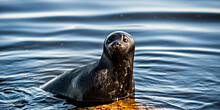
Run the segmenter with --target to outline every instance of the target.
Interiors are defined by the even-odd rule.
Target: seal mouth
[[[119,57],[124,55],[126,51],[125,47],[123,45],[119,45],[121,46],[115,44],[115,45],[110,46],[109,50],[109,54],[112,56],[118,56]]]
[[[111,48],[112,52],[120,54],[123,54],[125,49],[126,48],[124,48],[120,46],[115,46],[115,45]]]

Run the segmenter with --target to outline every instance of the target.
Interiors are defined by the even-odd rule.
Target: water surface
[[[144,108],[149,109],[153,108],[164,109],[185,109],[190,110],[194,109],[203,110],[216,110],[220,109],[220,74],[220,2],[216,0],[207,1],[203,0],[192,1],[188,0],[180,1],[169,0],[143,1],[127,1],[123,0],[115,1],[103,1],[97,0],[93,1],[67,0],[62,1],[54,0],[17,1],[13,0],[1,0],[0,3],[0,109],[32,109],[36,108],[49,109],[64,109],[77,108],[74,104],[69,103],[64,99],[56,97],[51,94],[40,89],[39,86],[62,73],[88,64],[92,64],[99,59],[102,53],[103,45],[104,40],[109,33],[120,30],[130,33],[134,38],[136,45],[134,67],[135,91],[135,98],[130,98],[101,106],[97,106],[90,108],[110,108],[114,109],[119,108],[137,108],[135,109]]]

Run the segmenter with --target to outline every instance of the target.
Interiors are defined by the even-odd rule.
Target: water
[[[140,109],[138,108],[181,109],[216,110],[220,109],[220,33],[220,2],[216,0],[207,1],[203,0],[192,1],[188,0],[180,1],[167,1],[163,0],[159,1],[126,1],[122,0],[116,1],[97,1],[63,0],[65,1],[51,0],[19,1],[11,0],[0,0],[0,109],[64,109],[77,108],[74,104],[70,103],[64,99],[56,97],[51,94],[40,89],[39,86],[58,75],[66,71],[89,64],[93,63],[99,59],[102,53],[103,43],[107,35],[113,31],[120,30],[130,33],[134,38],[136,45],[134,67],[135,91],[135,98],[130,98],[105,105],[95,106],[88,109],[97,108],[133,108]]]

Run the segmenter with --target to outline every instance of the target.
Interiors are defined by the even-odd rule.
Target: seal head
[[[123,61],[127,60],[131,60],[133,65],[134,52],[135,48],[135,46],[134,41],[131,35],[125,32],[121,31],[117,31],[108,35],[104,42],[104,50],[103,54],[105,54],[111,61],[116,66],[121,66],[118,64],[123,64]]]

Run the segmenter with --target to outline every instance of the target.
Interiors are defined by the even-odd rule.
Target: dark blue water
[[[220,109],[220,8],[220,1],[216,0],[199,0],[193,1],[189,0],[175,1],[159,0],[155,1],[129,1],[121,0],[117,1],[85,0],[64,0],[60,1],[56,0],[37,0],[33,1],[0,0],[0,109],[68,109],[77,107],[73,104],[68,102],[64,99],[56,97],[51,94],[40,89],[39,86],[58,75],[66,71],[89,64],[93,63],[99,59],[102,53],[102,48],[104,40],[108,34],[114,31],[119,30],[125,31],[131,34],[134,38],[136,45],[134,68],[135,90],[135,99],[126,99],[122,104],[132,108],[150,108],[149,107],[160,109],[215,110]],[[123,102],[114,102],[114,103],[101,106],[110,109],[115,109]]]

